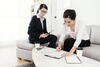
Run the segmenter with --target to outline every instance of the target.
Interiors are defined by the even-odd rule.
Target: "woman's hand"
[[[57,51],[60,51],[62,49],[63,43],[61,42],[56,43],[58,44],[56,48]]]
[[[62,56],[72,56],[75,51],[77,47],[75,46],[73,46],[70,51],[71,52],[66,52],[61,55]]]
[[[72,56],[74,54],[70,52],[66,52],[60,55],[63,56]]]
[[[61,50],[61,47],[56,47],[56,50],[59,51]]]
[[[45,38],[49,35],[46,33],[44,35],[44,33],[40,35],[40,38]]]

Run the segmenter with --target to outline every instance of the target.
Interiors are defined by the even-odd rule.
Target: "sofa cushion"
[[[26,50],[30,50],[31,51],[35,46],[35,45],[31,43],[30,44],[28,40],[20,40],[22,41],[17,41],[17,45],[15,45],[19,48]],[[48,46],[49,43],[44,43],[46,44],[41,44],[44,46]]]
[[[27,50],[32,50],[34,48],[34,44],[29,43],[29,41],[27,40],[20,40],[22,41],[17,41],[17,45],[15,45],[19,48]]]
[[[89,25],[86,26],[87,33],[89,36],[90,38],[91,32],[91,26]]]
[[[100,45],[95,44],[91,44],[91,46],[89,47],[85,47],[84,50],[83,55],[90,58],[100,61],[100,51],[99,53],[100,49]]]
[[[91,39],[91,43],[95,44],[99,44],[100,46],[100,32],[99,28],[100,30],[100,26],[99,26],[93,25],[95,26],[91,26],[91,36],[90,41]]]

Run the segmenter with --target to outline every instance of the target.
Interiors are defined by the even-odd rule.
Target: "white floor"
[[[15,45],[10,45],[0,46],[0,67],[16,67],[17,63],[18,64],[16,60],[16,45],[14,44]]]

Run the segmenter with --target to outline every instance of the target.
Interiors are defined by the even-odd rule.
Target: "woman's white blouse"
[[[62,33],[59,40],[60,42],[64,42],[64,41],[66,37],[66,36],[70,36],[72,38],[76,39],[75,44],[74,42],[74,46],[78,47],[81,42],[81,40],[88,40],[89,38],[89,34],[87,32],[86,25],[82,24],[83,23],[76,22],[75,25],[75,31],[73,32],[71,31],[69,27],[68,27],[63,24]]]

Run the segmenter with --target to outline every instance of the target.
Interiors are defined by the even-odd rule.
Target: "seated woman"
[[[56,44],[55,46],[57,39],[58,38],[54,35],[49,34],[47,31],[46,22],[46,18],[44,18],[44,17],[47,12],[48,8],[45,4],[41,4],[37,12],[37,13],[38,14],[33,16],[31,21],[29,25],[28,31],[29,37],[29,42],[32,43],[38,43],[42,44],[46,43],[50,42],[49,43],[48,47],[56,48]]]
[[[77,48],[78,47],[83,47],[90,46],[90,42],[89,35],[87,32],[86,27],[83,23],[80,23],[76,21],[76,14],[75,10],[71,9],[67,9],[64,13],[63,15],[64,21],[64,25],[63,23],[64,27],[63,31],[64,29],[64,31],[59,40],[58,47],[56,48],[58,51],[62,49],[66,51],[66,52],[61,55],[63,56],[69,56],[73,54]],[[67,35],[71,36],[65,40],[64,40],[66,36]],[[62,47],[63,45],[63,49]]]

